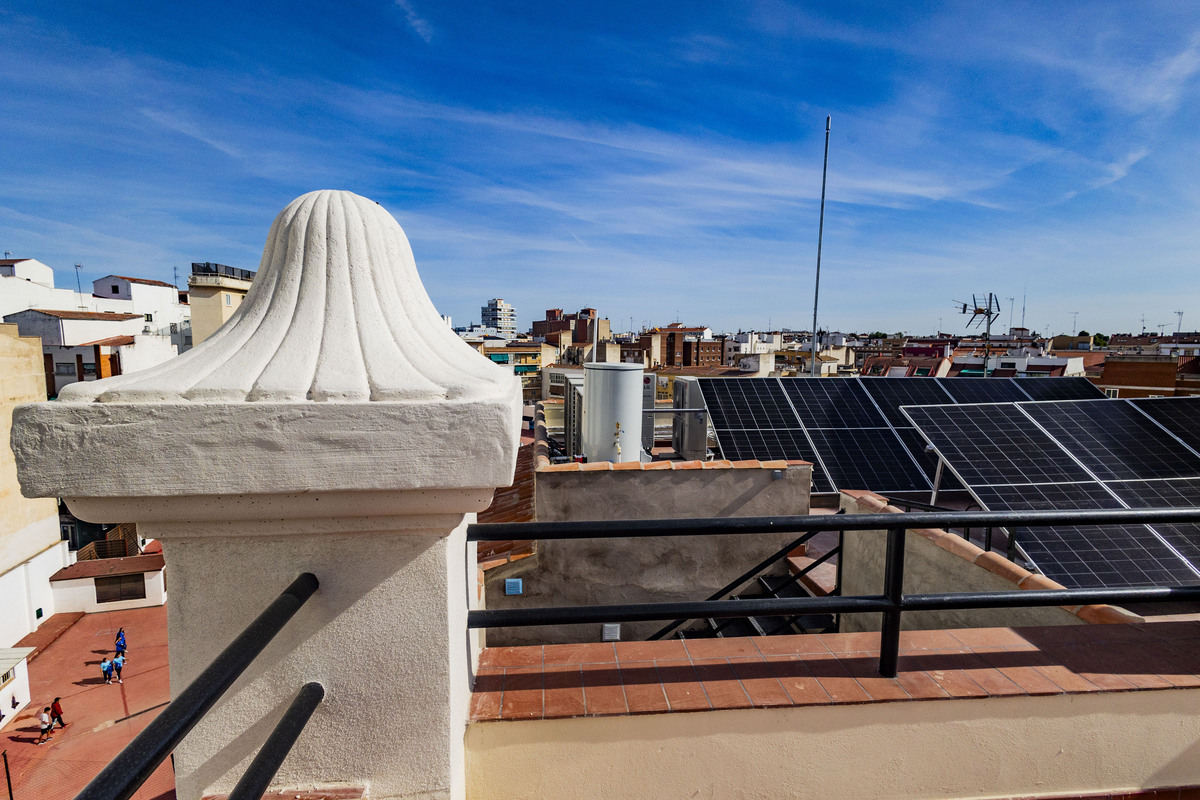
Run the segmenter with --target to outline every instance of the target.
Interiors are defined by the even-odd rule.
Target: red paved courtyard
[[[122,748],[156,716],[170,699],[168,674],[166,606],[84,615],[36,655],[29,668],[33,701],[15,720],[7,716],[0,732],[0,749],[7,751],[14,800],[71,800]],[[106,653],[111,656],[115,636],[118,628],[125,627],[129,648],[122,684],[104,684],[98,665]],[[174,773],[168,758],[134,796],[138,800],[174,800]],[[67,729],[55,728],[52,741],[38,747],[38,713],[56,697],[61,697]],[[54,617],[43,626],[54,624]]]

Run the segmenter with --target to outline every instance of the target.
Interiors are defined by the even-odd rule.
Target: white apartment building
[[[481,308],[481,326],[495,328],[500,335],[507,339],[515,338],[517,332],[516,327],[516,314],[514,306],[499,298],[494,298]]]

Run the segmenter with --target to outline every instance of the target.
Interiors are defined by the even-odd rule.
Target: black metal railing
[[[806,516],[482,524],[469,525],[467,540],[636,538],[652,536],[691,536],[725,534],[755,535],[830,530],[845,532],[887,530],[887,544],[883,593],[878,595],[770,598],[513,609],[474,610],[468,613],[468,628],[481,628],[613,622],[672,621],[681,619],[857,613],[882,613],[878,672],[885,677],[896,677],[902,614],[906,611],[919,611],[1066,606],[1136,602],[1192,602],[1200,600],[1200,576],[1194,586],[1168,587],[1077,589],[996,592],[903,594],[906,529],[943,529],[969,527],[1025,527],[1069,525],[1200,523],[1200,508],[1161,508],[987,512],[929,512],[902,514],[886,513],[837,516]]]
[[[705,602],[717,601],[730,596],[746,584],[788,557],[796,548],[806,544],[823,531],[809,531],[781,548],[705,599]],[[840,555],[840,539],[838,545],[791,576],[788,580],[788,584],[796,582],[822,564],[834,557]],[[658,640],[668,635],[689,621],[688,619],[679,619],[653,633],[646,640]],[[845,510],[838,510],[837,515],[843,514]],[[785,587],[778,586],[776,592]],[[720,632],[720,627],[714,633]]]
[[[128,800],[213,706],[319,587],[318,579],[311,573],[302,573],[236,638],[203,671],[76,796],[76,800]],[[229,800],[244,800],[261,796],[324,693],[320,684],[310,683],[302,688],[231,795]]]

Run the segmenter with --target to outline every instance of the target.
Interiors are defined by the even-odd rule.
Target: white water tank
[[[642,424],[643,366],[638,364],[616,363],[586,363],[584,367],[584,402],[582,447],[589,462],[624,462],[640,460]]]

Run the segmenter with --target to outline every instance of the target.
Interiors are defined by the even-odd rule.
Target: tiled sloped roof
[[[135,283],[172,288],[177,288],[172,284],[161,281],[118,275],[106,276]]]
[[[71,580],[84,578],[107,577],[152,572],[163,570],[165,563],[163,555],[159,554],[143,555],[120,558],[94,559],[79,561],[72,565],[60,570],[50,577],[51,581]]]
[[[70,311],[50,309],[29,309],[36,312],[63,319],[76,320],[115,321],[124,321],[139,318],[143,315],[111,312]]]
[[[134,337],[130,335],[116,336],[85,343],[77,346],[116,346],[131,345],[135,343]]]
[[[534,445],[531,441],[519,446],[513,486],[496,489],[492,504],[478,515],[478,523],[527,522],[534,520]],[[533,554],[533,542],[526,540],[511,541],[478,542],[478,562],[483,569],[507,563],[515,558]]]

